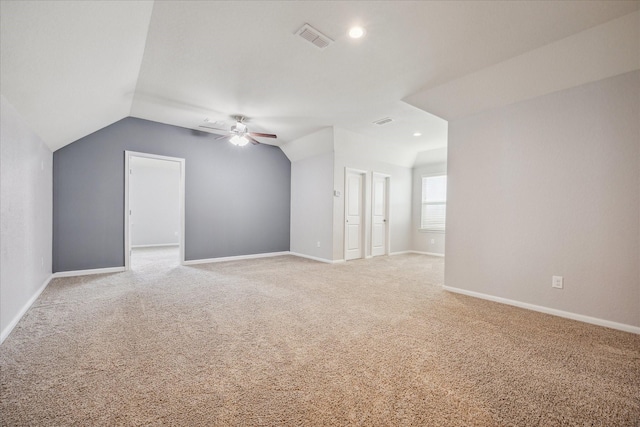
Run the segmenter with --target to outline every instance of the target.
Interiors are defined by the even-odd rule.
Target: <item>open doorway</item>
[[[135,270],[156,269],[160,267],[173,267],[184,263],[184,178],[185,160],[183,159],[136,152],[125,151],[125,268]]]

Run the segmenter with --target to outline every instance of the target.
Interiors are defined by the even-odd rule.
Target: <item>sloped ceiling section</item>
[[[463,77],[417,93],[406,98],[405,101],[417,107],[435,114],[448,120],[453,120],[489,109],[498,107],[636,70],[640,68],[640,12],[637,11],[530,51]]]
[[[460,98],[473,97],[473,91],[443,90],[442,86],[638,10],[639,1],[416,1],[408,2],[386,1],[90,1],[1,1],[1,92],[52,149],[57,149],[128,115],[197,130],[205,120],[229,128],[232,114],[246,115],[251,131],[276,133],[279,139],[262,141],[280,146],[329,126],[364,135],[391,150],[420,152],[446,146],[446,124],[438,115],[448,115]],[[322,51],[294,34],[307,22],[334,41]],[[479,90],[473,105],[484,107],[484,97],[509,97],[510,87],[497,84],[489,90]],[[366,37],[355,41],[347,36],[348,29],[356,23],[367,29]],[[372,122],[388,116],[395,120],[382,128]],[[506,82],[501,73],[491,81]]]
[[[1,6],[1,92],[50,148],[55,150],[129,115],[143,55],[153,2],[33,1],[2,1]]]

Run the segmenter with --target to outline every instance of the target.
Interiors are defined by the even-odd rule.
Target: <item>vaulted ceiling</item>
[[[132,116],[194,129],[205,123],[228,127],[231,114],[246,114],[252,131],[278,133],[277,146],[327,126],[339,126],[391,145],[421,151],[438,148],[446,144],[446,123],[434,113],[447,120],[564,87],[576,72],[554,72],[535,85],[526,83],[539,76],[539,68],[556,54],[563,71],[562,59],[584,46],[570,37],[627,15],[632,27],[638,27],[639,1],[455,1],[346,1],[338,2],[316,1],[1,1],[1,92],[53,151],[127,116]],[[621,66],[617,46],[605,46],[614,56],[612,69],[579,77],[582,81],[619,73],[639,62],[637,51]],[[307,22],[334,41],[322,51],[295,34]],[[366,36],[357,40],[348,38],[348,28],[356,24],[366,27]],[[371,122],[388,116],[394,121],[382,127]],[[504,81],[505,73],[519,73],[515,82]],[[579,65],[582,55],[571,60]]]

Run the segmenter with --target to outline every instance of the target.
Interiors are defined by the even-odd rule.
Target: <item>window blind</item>
[[[422,177],[422,200],[421,223],[421,229],[432,231],[445,231],[446,215],[446,197],[447,179],[446,175],[436,176]]]

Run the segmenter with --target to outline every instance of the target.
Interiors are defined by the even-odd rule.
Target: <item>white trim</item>
[[[122,267],[116,267],[104,268],[92,269],[69,271],[65,271],[53,273],[53,278],[71,277],[100,274],[118,273],[126,271],[123,265]]]
[[[131,262],[130,260],[131,250],[130,225],[130,204],[129,200],[130,184],[130,152],[125,150],[125,165],[124,170],[125,178],[124,201],[124,269],[129,271]]]
[[[428,252],[424,252],[412,250],[405,250],[407,251],[402,251],[390,253],[389,255],[392,256],[406,254],[416,254],[432,256],[439,257],[445,257],[445,255],[444,254]]]
[[[48,285],[54,276],[50,274],[40,287],[24,305],[21,309],[12,320],[5,328],[0,334],[0,344],[2,344],[22,318],[41,294]]]
[[[393,256],[406,254],[413,253],[413,251],[409,250],[407,250],[405,251],[392,252],[388,254],[391,256]]]
[[[143,248],[162,247],[170,247],[175,246],[173,247],[178,247],[181,245],[178,243],[167,243],[165,244],[159,244],[139,245],[131,245],[132,250],[133,249],[138,248]]]
[[[417,251],[408,251],[411,253],[425,255],[439,257],[445,257],[445,255],[440,253],[427,252]]]
[[[181,265],[185,265],[185,173],[186,159],[174,157],[125,150],[125,191],[124,196],[125,200],[124,219],[125,264],[124,269],[129,270],[131,265],[130,254],[132,246],[130,239],[129,190],[130,168],[130,157],[139,157],[178,162],[180,165],[180,181],[179,194],[180,214],[179,259]]]
[[[603,319],[588,316],[565,311],[513,300],[472,291],[449,286],[443,286],[444,290],[473,297],[509,305],[556,316],[614,329],[636,334],[640,334],[640,327],[615,322]]]
[[[290,254],[289,251],[281,251],[283,252],[262,253],[237,256],[233,256],[223,257],[204,259],[190,260],[184,261],[183,265],[191,265],[222,262],[242,260],[271,257],[281,256]]]
[[[328,263],[331,264],[335,263],[346,262],[343,260],[339,260],[335,261],[324,258],[317,257],[303,254],[294,252],[289,252],[291,253],[289,254],[294,256],[308,259],[324,263]]]

